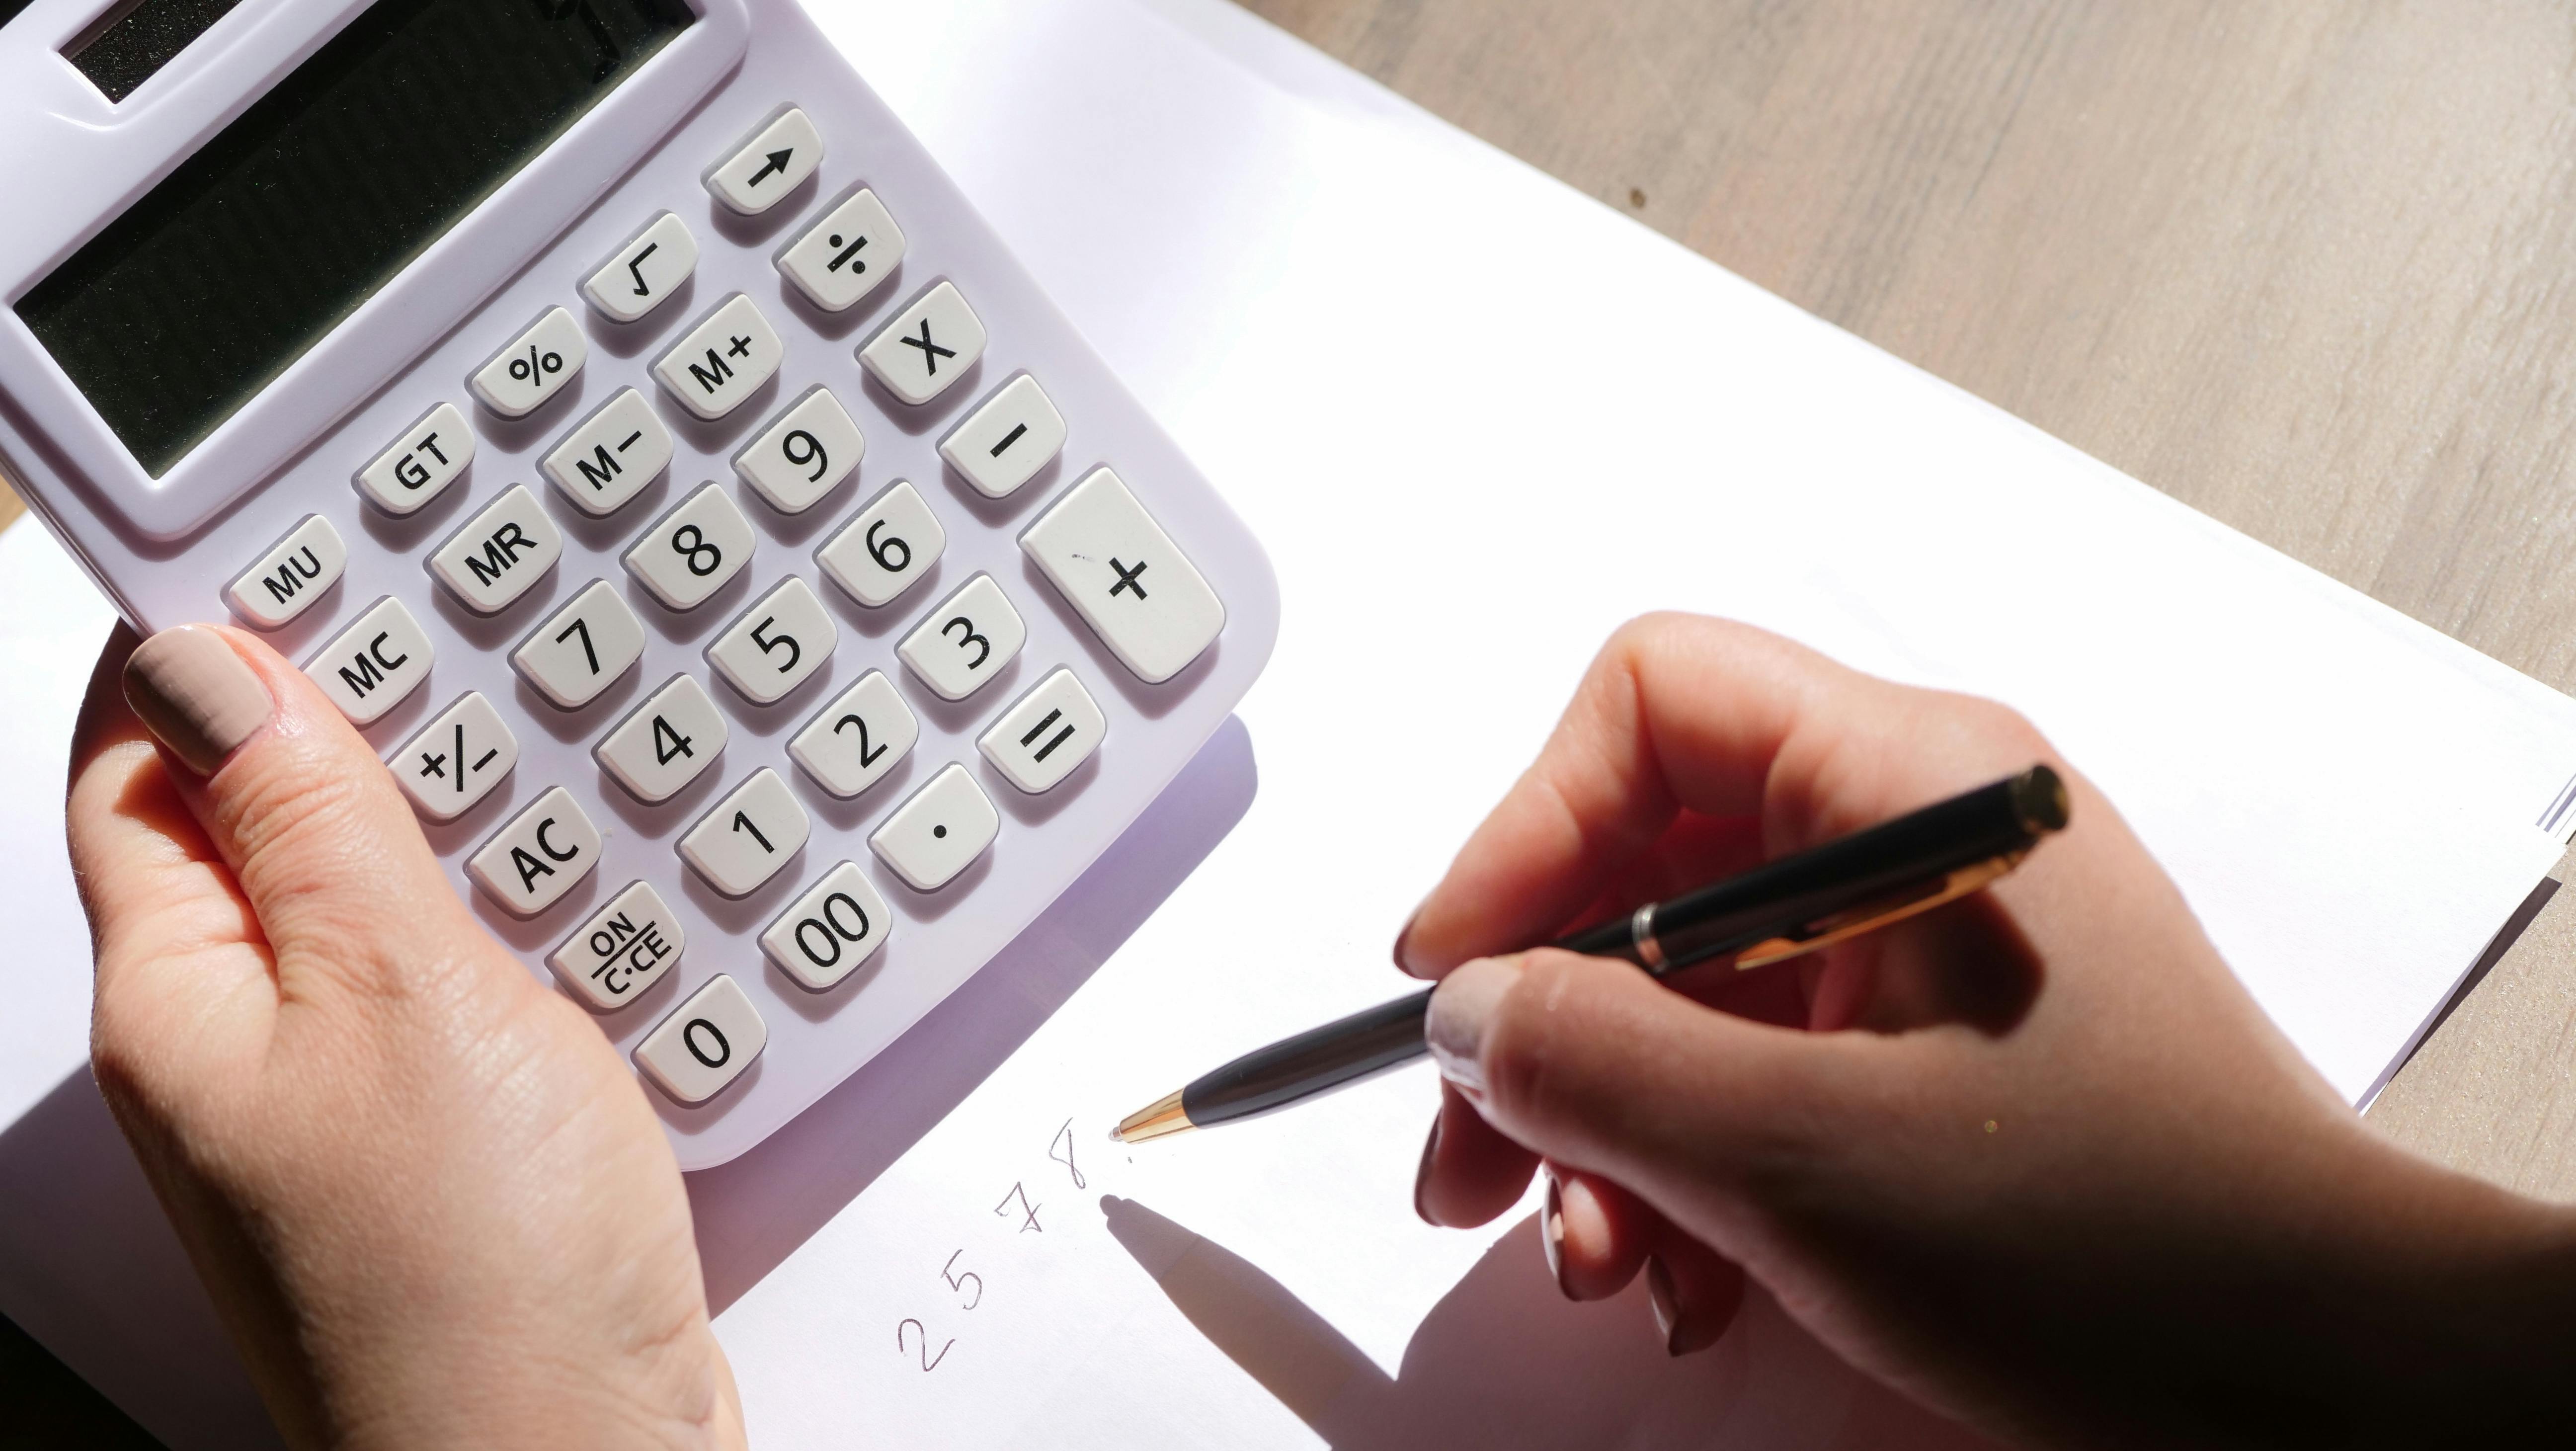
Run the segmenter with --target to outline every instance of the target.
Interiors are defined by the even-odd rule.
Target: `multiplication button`
[[[363,727],[372,723],[410,695],[429,675],[433,657],[431,641],[405,606],[389,596],[377,602],[304,664],[303,670],[353,725]]]
[[[654,364],[652,372],[665,390],[699,419],[712,420],[728,414],[770,380],[780,366],[784,352],[778,335],[747,296],[737,293],[721,304]]]
[[[606,1012],[626,1005],[666,974],[679,958],[687,941],[684,927],[650,885],[640,880],[629,885],[550,953],[546,961],[562,980],[593,1007]]]
[[[347,547],[334,527],[320,515],[309,515],[226,588],[227,601],[239,616],[264,629],[278,629],[303,614],[345,572]]]
[[[479,400],[494,413],[507,418],[523,417],[554,397],[578,376],[586,360],[587,343],[579,324],[566,309],[556,305],[471,375],[469,386]]]
[[[1225,622],[1225,608],[1211,587],[1113,471],[1103,466],[1059,497],[1020,538],[1021,547],[1126,667],[1145,682],[1160,683],[1177,674],[1214,642]]]
[[[387,763],[398,783],[421,816],[440,822],[454,819],[484,799],[512,771],[519,757],[519,745],[497,712],[481,693],[469,691],[404,744]]]
[[[946,765],[883,823],[869,838],[871,849],[911,886],[920,891],[934,891],[948,884],[988,847],[998,834],[999,815],[992,803],[963,767],[953,762]]]
[[[589,874],[596,865],[601,846],[600,833],[567,791],[559,786],[548,790],[469,858],[466,870],[482,889],[513,915],[528,918],[551,906]]]
[[[952,283],[942,280],[905,309],[859,351],[860,362],[877,381],[906,404],[920,405],[942,394],[978,362],[988,341],[984,324]]]

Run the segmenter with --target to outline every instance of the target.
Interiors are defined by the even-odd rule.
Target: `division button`
[[[816,563],[836,585],[864,606],[880,607],[896,599],[920,579],[927,577],[945,549],[946,533],[917,490],[909,482],[897,481],[826,540],[815,552]]]
[[[784,912],[761,935],[763,951],[788,975],[808,990],[821,991],[834,987],[884,945],[891,927],[891,914],[883,899],[856,864],[843,860]]]
[[[852,475],[865,451],[865,440],[854,420],[828,387],[819,384],[810,389],[734,456],[733,464],[739,476],[772,507],[787,515],[804,512]]]
[[[474,456],[476,442],[460,408],[443,401],[407,430],[355,477],[360,492],[378,507],[395,516],[408,515],[431,502],[461,475]]]
[[[896,652],[910,668],[944,700],[963,699],[1003,672],[1026,640],[1026,625],[989,575],[979,574],[937,606],[903,639]]]
[[[904,236],[873,192],[862,188],[827,214],[775,258],[778,270],[818,308],[833,312],[845,311],[870,294],[894,271],[907,249]]]
[[[722,974],[709,981],[650,1033],[636,1048],[633,1058],[648,1079],[682,1105],[699,1105],[723,1090],[749,1068],[766,1045],[767,1028],[753,1004],[732,977]]]
[[[602,740],[592,753],[603,769],[639,800],[649,804],[668,800],[719,759],[730,731],[702,684],[686,674],[675,677],[629,715]]]
[[[581,291],[592,307],[611,320],[622,323],[637,321],[662,303],[691,277],[699,253],[693,236],[678,215],[665,211],[623,246],[584,283]]]
[[[772,378],[780,366],[784,352],[778,335],[747,296],[737,293],[723,302],[654,364],[653,374],[667,392],[699,419],[712,420],[730,413]]]
[[[468,385],[483,405],[502,417],[515,418],[526,415],[553,398],[578,376],[586,360],[587,342],[579,325],[567,310],[558,306],[549,308],[534,324],[497,353],[472,375]]]
[[[396,751],[386,764],[419,814],[434,822],[453,820],[483,800],[512,771],[519,757],[519,745],[497,712],[482,693],[469,691]]]
[[[1062,782],[1097,750],[1105,735],[1105,715],[1070,670],[1059,668],[1025,695],[978,739],[980,753],[1016,788],[1030,794],[1043,793]]]
[[[983,496],[999,499],[1016,491],[1059,453],[1067,434],[1066,422],[1033,377],[1024,373],[1012,379],[975,410],[939,446],[942,456]]]
[[[1225,622],[1225,608],[1211,587],[1113,471],[1102,466],[1058,498],[1021,537],[1021,547],[1124,665],[1146,683],[1159,683],[1179,673],[1217,638]]]
[[[549,570],[563,553],[563,536],[527,485],[514,485],[458,530],[430,556],[429,569],[458,598],[477,613],[492,614],[515,602]]]
[[[515,916],[531,917],[555,903],[592,871],[600,853],[601,839],[595,827],[566,790],[551,787],[468,859],[467,872],[486,893]]]
[[[429,676],[433,655],[430,639],[399,600],[387,597],[378,601],[303,665],[304,672],[353,724],[364,728],[409,696]]]
[[[869,837],[871,849],[908,884],[920,891],[934,891],[950,882],[990,845],[998,833],[999,815],[987,796],[963,767],[953,762],[946,765],[898,809]]]
[[[706,649],[707,658],[726,681],[752,703],[765,705],[783,698],[827,664],[837,643],[837,626],[805,580],[792,575],[746,611]]]
[[[663,977],[678,960],[687,942],[684,927],[651,886],[640,879],[623,890],[548,955],[547,962],[561,980],[593,1008],[604,1011],[622,1008]]]
[[[643,628],[633,611],[605,580],[593,580],[519,645],[510,655],[514,668],[553,704],[568,711],[589,704],[640,658],[645,645]]]
[[[988,339],[984,325],[953,284],[942,280],[910,305],[860,350],[859,361],[885,388],[906,404],[920,405],[940,395],[976,365]]]
[[[748,520],[722,488],[710,481],[656,522],[623,556],[624,565],[663,604],[675,610],[691,610],[718,591],[750,562],[755,538]]]
[[[789,755],[810,778],[836,797],[853,797],[882,779],[906,758],[919,737],[919,722],[889,679],[880,671],[870,670],[816,715],[789,741]]]
[[[810,820],[783,779],[772,769],[763,767],[710,810],[679,842],[679,853],[716,890],[730,897],[743,897],[758,888],[797,855],[810,835]]]
[[[704,185],[717,200],[737,214],[754,215],[764,212],[793,192],[818,166],[823,154],[822,140],[810,119],[798,108],[789,106],[703,175]]]
[[[276,629],[301,616],[345,571],[348,550],[335,528],[320,515],[309,515],[226,588],[226,600],[237,615],[263,629]]]
[[[623,506],[661,475],[673,457],[673,438],[640,391],[625,387],[571,431],[543,459],[540,466],[551,481],[587,515],[604,516]]]

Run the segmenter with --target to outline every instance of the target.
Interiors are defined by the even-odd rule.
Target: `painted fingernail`
[[[1564,1226],[1560,1182],[1552,1167],[1546,1171],[1546,1185],[1541,1224],[1543,1249],[1550,1274],[1568,1300],[1575,1298],[1565,1281],[1563,1259]]]
[[[1517,958],[1479,958],[1451,970],[1432,995],[1425,1027],[1426,1042],[1443,1076],[1469,1095],[1481,1096],[1485,1087],[1479,1056],[1482,1039],[1492,1012],[1521,976],[1522,968]]]
[[[1410,975],[1419,976],[1408,959],[1407,946],[1420,910],[1418,906],[1414,913],[1408,917],[1394,942],[1391,955],[1393,963],[1399,970]]]
[[[1425,1197],[1441,1132],[1441,1119],[1436,1115],[1423,1148],[1414,1191],[1414,1206],[1418,1217],[1426,1223],[1437,1226],[1439,1222],[1429,1213],[1425,1203]]]
[[[1668,1355],[1678,1355],[1674,1337],[1678,1321],[1677,1297],[1672,1277],[1658,1256],[1649,1256],[1646,1262],[1646,1279],[1650,1302],[1659,1332],[1664,1337]]]
[[[269,718],[275,706],[260,679],[215,631],[201,626],[181,626],[157,633],[135,649],[124,668],[124,690],[130,706],[155,737],[197,775],[207,775]]]

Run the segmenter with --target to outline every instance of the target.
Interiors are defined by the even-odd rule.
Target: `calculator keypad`
[[[718,226],[716,248],[754,232],[781,238],[766,263],[797,296],[784,321],[881,306],[824,379],[787,371],[813,361],[812,337],[782,338],[735,254],[708,255],[681,214],[657,209],[626,242],[566,280],[594,316],[548,306],[467,378],[484,416],[440,402],[352,476],[380,515],[417,513],[466,476],[481,426],[508,471],[402,550],[452,595],[436,612],[477,648],[507,649],[518,700],[472,669],[426,710],[402,717],[387,767],[425,822],[477,821],[464,875],[503,912],[536,921],[562,989],[602,1015],[618,1015],[673,975],[690,940],[677,911],[749,897],[728,931],[750,935],[779,974],[758,987],[714,974],[646,1029],[632,1054],[639,1073],[680,1104],[704,1104],[738,1083],[770,1038],[754,992],[861,993],[899,923],[888,893],[972,894],[1005,826],[994,795],[1078,797],[1114,726],[1078,661],[1015,672],[1032,639],[1020,582],[1043,575],[1131,672],[1159,682],[1205,651],[1226,617],[1207,582],[1106,466],[1024,516],[1014,502],[1066,456],[1068,416],[1028,370],[976,385],[991,337],[964,284],[933,271],[901,300],[886,295],[910,248],[893,203],[854,184],[781,228]],[[309,676],[361,727],[411,701],[432,672],[433,648],[414,607],[375,598],[304,664]],[[266,629],[288,625],[351,567],[342,534],[309,515],[223,589],[236,615]],[[801,194],[825,149],[810,117],[786,106],[701,177],[719,204],[749,216]],[[602,346],[615,376],[583,388],[590,332],[612,341],[695,284],[716,300],[698,317]],[[625,514],[672,472],[685,445],[693,460],[726,448],[739,490],[698,475],[682,480],[649,523]],[[525,778],[563,756],[547,739],[585,743],[611,814],[581,804],[574,781]],[[938,475],[848,492],[875,440]],[[603,859],[642,839],[668,870],[627,868],[597,883]],[[925,762],[916,699],[978,703],[930,711],[941,749]],[[824,797],[839,840],[803,865]],[[569,391],[582,411],[510,427]],[[997,577],[1016,514],[1024,572]],[[1061,657],[1064,625],[1042,610],[1045,649]],[[407,536],[381,518],[366,527],[379,546]],[[760,559],[765,530],[786,561]],[[954,396],[953,423],[926,408]]]

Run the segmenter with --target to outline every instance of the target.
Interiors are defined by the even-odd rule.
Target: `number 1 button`
[[[799,852],[810,835],[810,820],[782,778],[765,766],[720,802],[681,839],[678,850],[693,869],[725,896],[742,897],[757,889]]]

